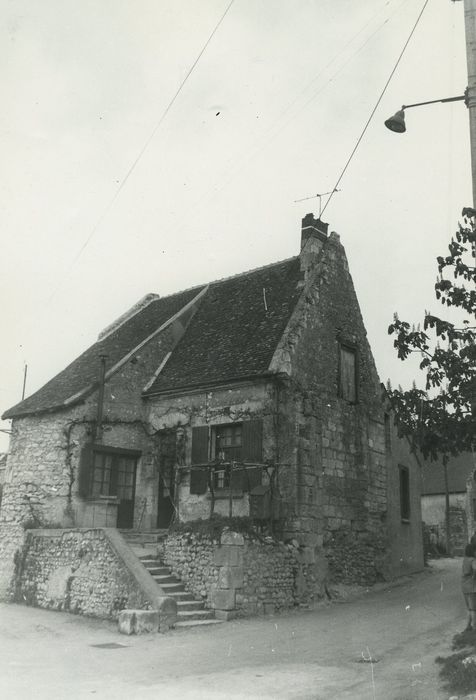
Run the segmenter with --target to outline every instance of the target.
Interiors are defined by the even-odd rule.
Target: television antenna
[[[312,199],[317,198],[319,199],[319,218],[320,218],[322,211],[322,197],[327,195],[331,195],[335,192],[338,192],[342,190],[336,188],[331,191],[326,192],[322,193],[318,193],[314,195],[304,198],[296,200],[294,200],[294,203],[298,203]]]

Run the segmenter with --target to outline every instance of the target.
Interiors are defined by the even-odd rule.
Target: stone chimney
[[[301,244],[300,258],[301,262],[301,270],[304,274],[304,279],[306,280],[310,271],[319,259],[320,253],[324,243],[328,240],[327,236],[328,224],[323,222],[318,217],[317,220],[311,212],[302,219]]]

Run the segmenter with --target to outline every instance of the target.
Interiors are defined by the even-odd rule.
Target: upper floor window
[[[357,350],[351,346],[339,343],[338,374],[338,395],[350,403],[356,403],[358,399],[358,380],[357,357]]]
[[[214,437],[215,459],[227,463],[223,468],[216,468],[214,475],[214,488],[218,489],[230,487],[232,463],[241,461],[242,453],[242,425],[239,423],[227,425],[218,426],[213,429]]]
[[[222,461],[228,462],[237,461],[241,461],[242,455],[242,424],[238,423],[214,427],[215,439],[215,457]]]
[[[262,421],[257,419],[247,421],[213,426],[197,426],[192,429],[192,465],[203,465],[203,469],[193,469],[191,475],[191,493],[204,493],[207,487],[209,471],[205,466],[210,467],[215,463],[213,485],[215,489],[233,488],[235,490],[241,490],[248,487],[251,471],[243,465],[262,464]]]

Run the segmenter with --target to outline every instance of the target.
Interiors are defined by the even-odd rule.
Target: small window
[[[215,439],[214,443],[215,453],[215,458],[222,462],[226,463],[222,468],[216,468],[214,476],[214,487],[218,489],[226,488],[230,487],[231,462],[240,462],[242,458],[242,423],[228,425],[218,426],[214,427]]]
[[[390,414],[386,413],[384,415],[384,421],[385,443],[385,447],[387,452],[391,451],[392,444],[391,437],[391,418]]]
[[[400,485],[400,505],[401,517],[402,521],[410,521],[410,483],[409,470],[407,467],[399,465]]]
[[[350,403],[356,403],[358,399],[358,394],[357,387],[358,383],[357,378],[357,353],[356,349],[343,344],[339,344],[339,360],[338,383],[338,395],[342,398]]]

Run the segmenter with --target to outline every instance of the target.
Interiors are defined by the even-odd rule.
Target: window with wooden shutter
[[[338,395],[350,403],[356,403],[358,399],[358,378],[357,355],[356,349],[343,344],[339,344],[338,373]]]
[[[192,464],[207,464],[209,460],[209,427],[206,425],[192,428]]]
[[[261,465],[256,467],[250,467],[246,468],[244,478],[244,483],[243,490],[250,492],[258,486],[262,486],[262,470],[263,472]]]

